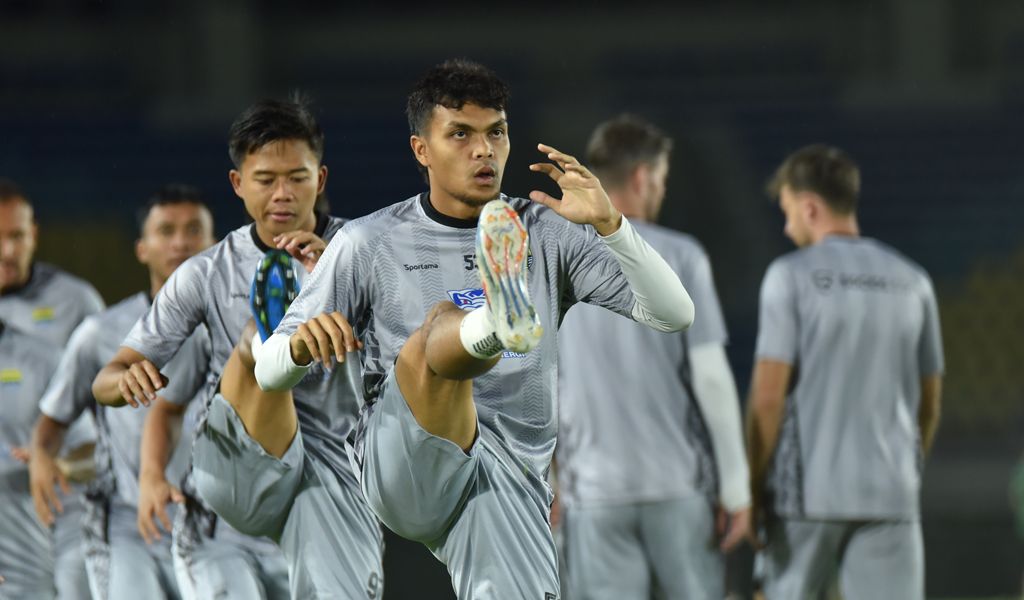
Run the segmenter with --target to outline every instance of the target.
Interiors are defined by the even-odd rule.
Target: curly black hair
[[[435,66],[425,73],[415,85],[407,100],[406,112],[411,134],[422,135],[426,129],[435,105],[457,110],[468,102],[482,107],[508,112],[510,97],[509,87],[492,70],[478,63],[465,59],[452,59]]]

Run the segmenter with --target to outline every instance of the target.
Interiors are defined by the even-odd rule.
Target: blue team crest
[[[486,297],[482,288],[468,288],[460,290],[448,290],[447,293],[452,302],[458,307],[463,310],[469,311],[486,305]]]

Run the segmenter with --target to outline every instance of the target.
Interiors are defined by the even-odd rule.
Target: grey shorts
[[[353,475],[343,476],[350,469],[347,456],[338,470],[332,469],[321,458],[305,449],[301,429],[281,459],[271,456],[248,434],[233,407],[219,394],[212,399],[205,422],[201,424],[193,448],[194,478],[198,493],[221,518],[237,530],[250,535],[268,537],[277,541],[288,562],[293,596],[299,598],[336,595],[345,598],[380,598],[383,587],[383,539],[378,522],[363,499]]]
[[[916,521],[827,521],[783,519],[770,522],[767,529],[767,546],[762,553],[764,589],[767,600],[798,598],[825,598],[837,584],[845,600],[924,600],[924,554],[920,523]]]
[[[714,538],[714,516],[708,500],[697,495],[679,499],[627,504],[564,507],[562,529],[565,545],[565,571],[563,583],[567,598],[589,600],[657,597],[672,600],[721,600],[724,596],[724,562]]]
[[[108,502],[102,499],[88,499],[86,503],[86,514],[84,534],[89,585],[94,600],[117,600],[133,598],[161,598],[176,600],[180,598],[172,561],[169,535],[150,545],[145,543],[137,529],[137,508],[120,503]],[[168,510],[173,512],[177,507],[172,505]]]
[[[42,526],[36,517],[31,496],[28,490],[28,476],[26,472],[4,478],[0,477],[0,485],[9,486],[0,490],[0,574],[7,580],[0,588],[0,599],[40,598],[44,599],[55,598],[53,539],[51,532]]]
[[[402,537],[423,543],[447,566],[459,599],[556,600],[559,592],[556,551],[548,520],[551,497],[544,482],[536,481],[523,470],[489,430],[478,425],[479,436],[467,453],[450,441],[427,433],[416,421],[398,387],[392,369],[377,400],[362,416],[356,450],[363,491],[371,508],[386,526]]]

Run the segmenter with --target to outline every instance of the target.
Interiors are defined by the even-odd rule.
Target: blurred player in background
[[[785,234],[800,248],[773,261],[762,283],[756,356],[748,417],[748,446],[754,507],[764,511],[764,588],[767,599],[818,598],[837,579],[845,600],[889,598],[924,599],[924,559],[919,510],[920,471],[938,425],[943,357],[936,300],[928,274],[919,266],[880,242],[861,237],[856,214],[860,185],[859,167],[840,149],[815,144],[797,151],[781,163],[769,186],[786,218]]]
[[[398,535],[425,544],[448,568],[458,598],[556,598],[559,591],[556,555],[548,520],[552,494],[545,481],[556,437],[557,330],[561,315],[576,301],[594,303],[668,332],[690,325],[693,306],[677,277],[610,204],[597,179],[574,158],[547,146],[538,147],[552,162],[530,167],[555,179],[564,194],[560,202],[541,192],[530,194],[535,202],[500,196],[502,174],[510,150],[507,116],[509,89],[491,70],[470,61],[452,60],[430,69],[416,84],[407,104],[412,153],[428,177],[429,191],[350,223],[335,238],[278,329],[257,355],[257,376],[264,389],[287,389],[311,370],[365,344],[362,354],[368,401],[354,443],[363,491],[377,516]]]
[[[96,460],[97,478],[88,486],[85,534],[90,583],[94,600],[145,598],[180,598],[175,580],[169,541],[146,546],[135,525],[138,497],[139,448],[145,411],[118,411],[96,404],[91,388],[92,380],[114,355],[126,335],[145,311],[173,271],[185,260],[214,243],[212,216],[195,188],[172,184],[159,190],[139,212],[139,238],[135,247],[137,259],[149,270],[149,288],[82,322],[72,335],[55,376],[41,403],[41,413],[34,431],[30,468],[36,512],[43,523],[53,522],[53,511],[61,506],[54,483],[66,489],[67,485],[55,462],[69,425],[88,409],[95,415],[98,433]],[[190,343],[195,351],[179,353],[168,373],[173,384],[195,388],[206,331],[200,331]],[[179,460],[174,471],[176,480],[185,468]]]
[[[42,339],[25,334],[0,319],[0,396],[3,400],[3,410],[0,414],[0,444],[3,449],[0,459],[0,575],[4,580],[0,585],[0,598],[27,598],[52,599],[56,597],[54,578],[54,552],[52,531],[34,517],[28,470],[23,461],[11,455],[10,448],[28,448],[33,424],[39,414],[39,401],[44,392],[46,384],[55,371],[59,357]]]
[[[283,250],[285,266],[277,274],[301,280],[345,221],[314,212],[314,204],[326,183],[327,169],[322,163],[324,136],[311,111],[300,102],[261,101],[245,110],[230,127],[229,152],[235,167],[228,176],[254,222],[235,230],[219,243],[183,264],[172,276],[93,387],[102,403],[149,404],[166,382],[159,371],[199,324],[206,325],[212,337],[205,400],[209,409],[197,427],[192,476],[196,494],[187,504],[192,521],[179,537],[190,577],[200,598],[221,594],[239,598],[270,597],[350,597],[349,585],[363,593],[372,578],[380,587],[382,546],[379,527],[356,492],[342,496],[361,536],[337,539],[325,534],[317,502],[333,502],[335,497],[318,495],[327,485],[336,485],[349,465],[342,448],[358,409],[358,376],[341,369],[319,371],[295,392],[295,406],[250,402],[231,405],[219,393],[221,374],[252,315],[251,304],[263,297],[264,282],[254,282],[254,274],[273,265]],[[143,470],[144,503],[140,503],[140,525],[152,535],[151,521],[177,493],[163,477],[170,440],[168,423],[179,418],[187,398],[169,397],[152,412],[144,436]],[[232,444],[229,450],[204,446],[208,429],[221,435],[214,443]],[[326,470],[311,474],[306,452],[316,452]],[[270,537],[284,549],[285,564],[277,547],[244,535]],[[219,512],[218,516],[198,509],[198,498]],[[310,511],[290,512],[293,506],[307,501]],[[307,476],[300,491],[295,478]],[[344,567],[362,570],[357,576]],[[295,436],[301,422],[303,436]]]
[[[103,310],[104,304],[99,294],[90,284],[51,265],[33,260],[39,235],[31,200],[9,180],[0,180],[0,315],[10,326],[42,341],[50,355],[58,359],[72,332],[84,318]],[[81,524],[83,509],[80,485],[70,487],[62,500],[62,509],[52,524],[55,557],[54,575],[59,596],[63,599],[89,598],[88,581],[85,566]],[[95,440],[95,430],[91,417],[87,416],[76,421],[68,433],[65,446],[69,458],[76,458],[84,469],[81,475],[87,477],[91,469],[91,447]],[[22,447],[5,448],[3,454],[14,452],[20,460],[27,461],[29,456],[27,436]],[[42,373],[33,373],[34,378],[40,378]],[[40,385],[48,383],[47,377]]]
[[[562,581],[569,599],[650,598],[657,589],[663,598],[721,600],[724,596],[723,555],[745,539],[749,524],[749,475],[744,452],[738,395],[724,349],[727,335],[707,256],[695,238],[654,225],[665,194],[672,140],[650,123],[627,114],[598,125],[587,148],[587,161],[606,189],[613,205],[633,223],[635,229],[674,269],[693,299],[697,318],[685,333],[664,334],[591,306],[581,305],[567,312],[559,337],[559,442],[557,452],[558,480],[567,572]]]

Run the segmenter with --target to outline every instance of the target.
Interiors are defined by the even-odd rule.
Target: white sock
[[[495,328],[491,322],[490,316],[486,307],[479,307],[469,312],[463,319],[460,326],[460,339],[464,348],[470,355],[480,359],[487,359],[492,358],[502,352],[504,348],[497,336]]]

